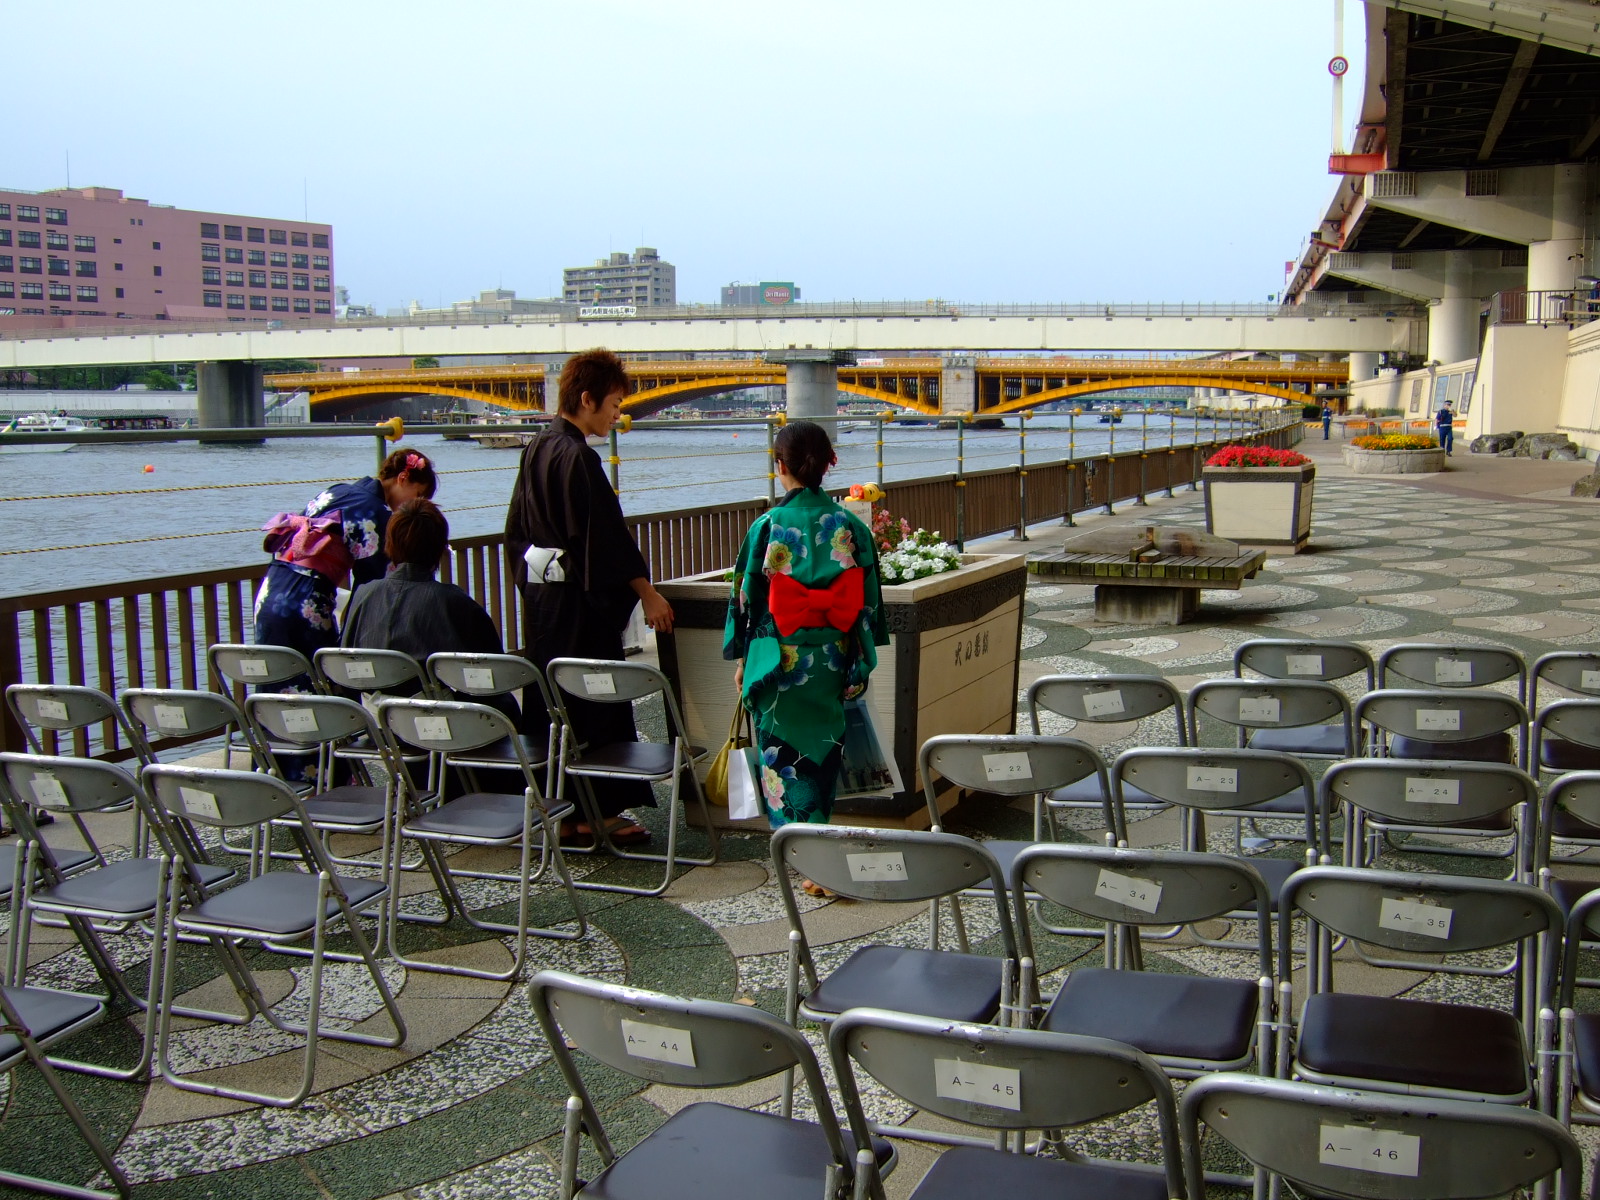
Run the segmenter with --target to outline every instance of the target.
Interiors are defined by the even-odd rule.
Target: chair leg
[[[19,1027],[15,1031],[23,1045],[26,1055],[36,1068],[68,1117],[92,1152],[115,1189],[111,1192],[45,1180],[9,1171],[0,1171],[0,1183],[12,1184],[28,1190],[88,1200],[126,1200],[131,1191],[131,1186],[115,1158],[65,1087],[43,1052],[26,1030]]]

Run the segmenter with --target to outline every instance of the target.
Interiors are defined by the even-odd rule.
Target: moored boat
[[[0,434],[37,434],[86,432],[88,427],[81,419],[63,414],[52,415],[41,411],[12,418],[8,423],[0,427]],[[74,443],[46,443],[42,444],[0,443],[0,453],[27,453],[71,451],[74,447]]]

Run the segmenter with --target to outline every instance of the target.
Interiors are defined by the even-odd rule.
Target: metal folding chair
[[[70,685],[17,683],[6,686],[6,702],[23,731],[30,749],[36,754],[90,755],[88,731],[92,725],[110,722],[137,756],[144,746],[113,699],[97,689]],[[133,845],[141,855],[149,850],[142,815],[128,802],[122,808],[134,811]],[[84,842],[102,864],[105,860],[82,817],[73,812],[72,820]],[[43,816],[35,807],[36,824],[49,824],[54,815]],[[60,742],[71,734],[71,748],[63,747]]]
[[[1014,890],[1013,898],[1021,958],[1020,1005],[1035,1015],[1037,1027],[1059,1033],[1109,1038],[1140,1048],[1175,1077],[1191,1078],[1209,1071],[1242,1068],[1252,1063],[1263,1072],[1270,1070],[1274,1016],[1270,905],[1266,883],[1250,863],[1217,854],[1040,844],[1024,851],[1017,860],[1018,883],[1049,901],[1103,922],[1104,967],[1074,967],[1054,997],[1040,995],[1028,906]],[[1253,980],[1144,972],[1136,930],[1147,925],[1191,925],[1253,908],[1257,925],[1257,977]]]
[[[1267,1200],[1269,1173],[1317,1196],[1380,1197],[1384,1200],[1470,1200],[1515,1194],[1559,1174],[1558,1200],[1578,1200],[1582,1190],[1582,1155],[1571,1134],[1548,1115],[1524,1109],[1427,1097],[1356,1092],[1251,1075],[1222,1073],[1199,1080],[1186,1089],[1181,1106],[1182,1135],[1187,1146],[1198,1147],[1203,1124],[1257,1168],[1256,1200]],[[1188,1160],[1190,1195],[1203,1196],[1197,1153]]]
[[[1536,720],[1543,710],[1540,694],[1541,682],[1548,688],[1559,689],[1555,699],[1581,699],[1600,700],[1600,652],[1578,651],[1560,651],[1545,654],[1537,659],[1530,670],[1530,689],[1529,708]],[[1551,731],[1536,747],[1534,759],[1540,769],[1561,772],[1579,770],[1600,770],[1600,749],[1592,741],[1586,744],[1569,742]]]
[[[1600,882],[1564,877],[1556,873],[1553,852],[1557,846],[1582,852],[1600,847],[1600,771],[1574,771],[1560,776],[1545,789],[1537,820],[1533,824],[1531,863],[1532,880],[1553,897],[1564,912],[1568,912],[1589,892],[1600,889]],[[1600,986],[1599,981],[1583,986]]]
[[[389,923],[390,956],[412,969],[500,980],[516,979],[523,968],[529,935],[568,941],[583,938],[587,930],[586,917],[560,847],[559,821],[574,810],[560,803],[546,809],[535,766],[523,752],[510,719],[497,709],[474,703],[391,698],[379,702],[379,725],[392,772],[401,782],[400,819],[388,850],[389,872],[395,912],[399,916],[400,848],[408,840],[418,843],[438,885],[447,921],[453,913],[478,930],[515,935],[513,963],[501,973],[403,956],[398,946],[395,920]],[[510,744],[517,756],[508,765],[518,769],[524,787],[515,794],[471,792],[428,809],[399,761],[406,751],[416,749],[445,756],[470,755],[499,744]],[[441,852],[444,845],[491,847],[516,850],[519,866],[515,873],[472,871],[469,877],[516,885],[517,920],[512,924],[476,917],[455,883],[456,874]],[[552,866],[572,906],[576,928],[564,929],[529,926],[531,888],[542,880]],[[539,854],[537,871],[532,867],[535,843]]]
[[[1150,675],[1056,675],[1039,678],[1027,690],[1025,704],[1033,734],[1041,734],[1041,710],[1079,722],[1102,724],[1136,722],[1168,710],[1172,713],[1178,746],[1190,745],[1190,731],[1185,719],[1182,695],[1165,677]],[[1098,781],[1086,777],[1055,791],[1048,799],[1050,806],[1093,810],[1104,808],[1105,795],[1096,791]],[[1128,809],[1159,809],[1166,806],[1155,799],[1131,791],[1124,799]]]
[[[263,825],[290,814],[299,819],[290,832],[303,857],[304,870],[272,869],[194,905],[174,886],[166,911],[156,1064],[163,1080],[179,1089],[277,1107],[295,1107],[312,1092],[318,1045],[322,1038],[393,1048],[405,1042],[406,1026],[359,920],[360,913],[384,902],[389,892],[384,881],[338,876],[294,789],[271,774],[157,765],[146,768],[145,782],[157,804],[176,818],[221,829]],[[177,1071],[170,1061],[171,1018],[176,1014],[175,949],[181,932],[222,940],[224,962],[241,961],[230,954],[242,939],[277,948],[311,938],[307,1021],[303,1024],[287,1020],[268,1002],[247,966],[242,975],[247,1016],[260,1015],[277,1030],[305,1038],[301,1081],[295,1093],[276,1095],[204,1081]],[[392,1036],[322,1026],[322,980],[329,924],[341,919],[392,1023]]]
[[[1375,665],[1370,654],[1364,647],[1352,642],[1332,640],[1288,639],[1253,639],[1236,646],[1233,657],[1234,676],[1244,678],[1246,669],[1266,678],[1333,683],[1361,673],[1365,676],[1366,691],[1375,687]]]
[[[1419,1096],[1519,1104],[1532,1098],[1554,1048],[1552,999],[1562,915],[1550,897],[1528,883],[1321,865],[1295,874],[1284,886],[1279,903],[1279,1024],[1278,1075],[1334,1086]],[[1357,939],[1376,949],[1363,956],[1373,966],[1425,972],[1439,968],[1426,956],[1468,954],[1507,946],[1516,958],[1511,976],[1512,1012],[1470,1005],[1337,992],[1330,937]],[[1289,955],[1290,930],[1296,913],[1311,920],[1304,1006],[1292,1031],[1288,1015],[1295,1012]],[[1502,969],[1470,963],[1448,964],[1458,974],[1494,975]],[[1407,957],[1383,958],[1382,951]]]
[[[265,644],[217,643],[207,649],[208,668],[218,691],[227,694],[241,707],[248,693],[259,691],[320,694],[323,689],[310,660],[294,648]],[[237,749],[249,753],[253,748],[244,735],[227,739],[224,766],[233,769],[232,753]],[[248,848],[230,845],[224,837],[223,846],[234,853],[249,853]],[[280,753],[288,753],[293,747],[279,747]]]
[[[857,1070],[919,1109],[986,1132],[989,1139],[946,1134],[941,1140],[951,1143],[911,1192],[912,1200],[966,1200],[985,1195],[1023,1198],[1070,1197],[1086,1200],[1167,1200],[1184,1197],[1186,1157],[1176,1124],[1176,1104],[1170,1082],[1152,1059],[1131,1046],[1104,1039],[950,1022],[877,1009],[855,1009],[842,1015],[829,1031],[829,1046],[845,1109],[858,1143],[877,1128],[893,1136],[895,1128],[874,1127],[863,1110]],[[1161,1141],[1161,1165],[1088,1158],[1068,1148],[1060,1131],[1116,1116],[1153,1102]],[[855,1200],[878,1194],[871,1153],[858,1155]],[[1033,1147],[1023,1144],[1030,1129],[1048,1131]]]
[[[1472,644],[1401,643],[1382,651],[1377,663],[1377,689],[1401,688],[1442,689],[1470,688],[1482,689],[1499,682],[1514,681],[1517,686],[1517,700],[1526,703],[1528,670],[1522,655],[1509,647]]]
[[[713,1197],[761,1197],[765,1200],[814,1200],[843,1197],[854,1173],[856,1141],[842,1131],[813,1050],[797,1031],[758,1009],[722,1002],[674,997],[547,970],[536,973],[529,986],[530,1005],[569,1089],[561,1159],[559,1197],[604,1197],[608,1200],[708,1200]],[[804,1077],[816,1114],[816,1121],[794,1119],[718,1102],[699,1102],[686,1106],[620,1156],[615,1152],[574,1058],[573,1049],[614,1070],[659,1085],[697,1089],[734,1087],[797,1069]],[[582,1134],[586,1132],[604,1168],[590,1182],[577,1179]],[[887,1175],[897,1157],[887,1142],[872,1137],[865,1159]]]
[[[529,661],[516,655],[443,652],[430,655],[425,665],[435,699],[463,698],[485,704],[532,687],[549,713],[555,711],[548,687],[538,669]],[[544,775],[541,786],[546,796],[554,795],[557,786],[552,774],[555,761],[556,725],[552,720],[545,744],[540,744],[526,734],[518,733],[512,738],[468,753],[446,756],[447,765],[460,768],[470,775],[478,769],[519,769],[520,758],[525,758]]]
[[[1563,772],[1600,769],[1600,699],[1558,699],[1548,703],[1536,713],[1531,728],[1530,762],[1535,765],[1531,769],[1540,772]]]
[[[1238,747],[1287,753],[1309,758],[1346,758],[1356,753],[1359,739],[1352,723],[1350,703],[1342,691],[1331,684],[1310,680],[1249,679],[1236,678],[1203,681],[1192,687],[1188,699],[1189,720],[1198,746],[1205,743],[1200,734],[1199,717],[1203,715],[1234,729]]]
[[[1443,691],[1380,689],[1357,699],[1353,714],[1356,723],[1371,728],[1370,752],[1378,756],[1417,760],[1440,759],[1507,763],[1521,767],[1528,762],[1529,717],[1522,702],[1501,693],[1489,691]]]
[[[568,780],[576,781],[576,805],[596,837],[594,849],[579,849],[576,853],[607,853],[619,859],[665,864],[661,883],[649,888],[590,880],[579,881],[580,888],[659,897],[670,887],[677,864],[713,865],[719,858],[719,838],[694,768],[709,752],[690,743],[677,701],[664,674],[645,663],[557,657],[548,664],[547,677],[559,729],[556,805],[566,804]],[[612,842],[605,821],[594,800],[588,781],[599,778],[625,779],[649,783],[670,781],[666,836],[668,845],[664,854],[620,849]],[[596,745],[581,744],[574,732],[564,697],[568,695],[597,703],[632,703],[660,694],[665,713],[668,743],[635,741]],[[680,814],[686,828],[687,818],[682,794],[685,779],[701,812],[710,854],[699,858],[679,854]]]
[[[434,698],[426,670],[418,660],[401,651],[336,647],[324,647],[314,653],[313,662],[320,687],[334,694],[377,696],[417,696]],[[383,755],[376,741],[363,737],[336,748],[336,757],[365,764],[377,762]],[[443,789],[437,761],[424,753],[408,752],[404,760],[409,764],[429,763],[428,789]]]

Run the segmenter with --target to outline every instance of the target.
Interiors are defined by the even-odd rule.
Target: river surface
[[[173,444],[78,446],[66,453],[0,453],[0,595],[23,594],[248,564],[261,556],[259,527],[277,511],[298,511],[324,486],[374,472],[374,438],[364,433],[350,438],[285,440],[244,447]],[[767,494],[766,432],[758,425],[738,427],[640,428],[619,436],[621,500],[627,513],[646,513],[748,499]],[[442,479],[437,497],[458,536],[501,531],[520,453],[424,434],[405,439],[436,460]],[[1212,421],[1129,412],[1120,426],[1099,425],[1095,414],[1029,419],[1025,453],[1030,463],[1105,454],[1213,438]],[[888,428],[883,445],[886,480],[952,474],[956,468],[957,433],[928,426]],[[967,471],[1016,465],[1020,440],[1014,420],[1003,430],[967,430],[963,436]],[[866,427],[841,433],[832,486],[876,480],[876,435]]]

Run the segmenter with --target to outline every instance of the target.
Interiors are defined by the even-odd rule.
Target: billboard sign
[[[794,284],[790,282],[764,282],[760,283],[762,303],[769,305],[783,305],[791,303],[794,298]]]
[[[637,307],[632,305],[598,305],[580,307],[578,313],[579,319],[622,318],[631,318],[637,316]]]

